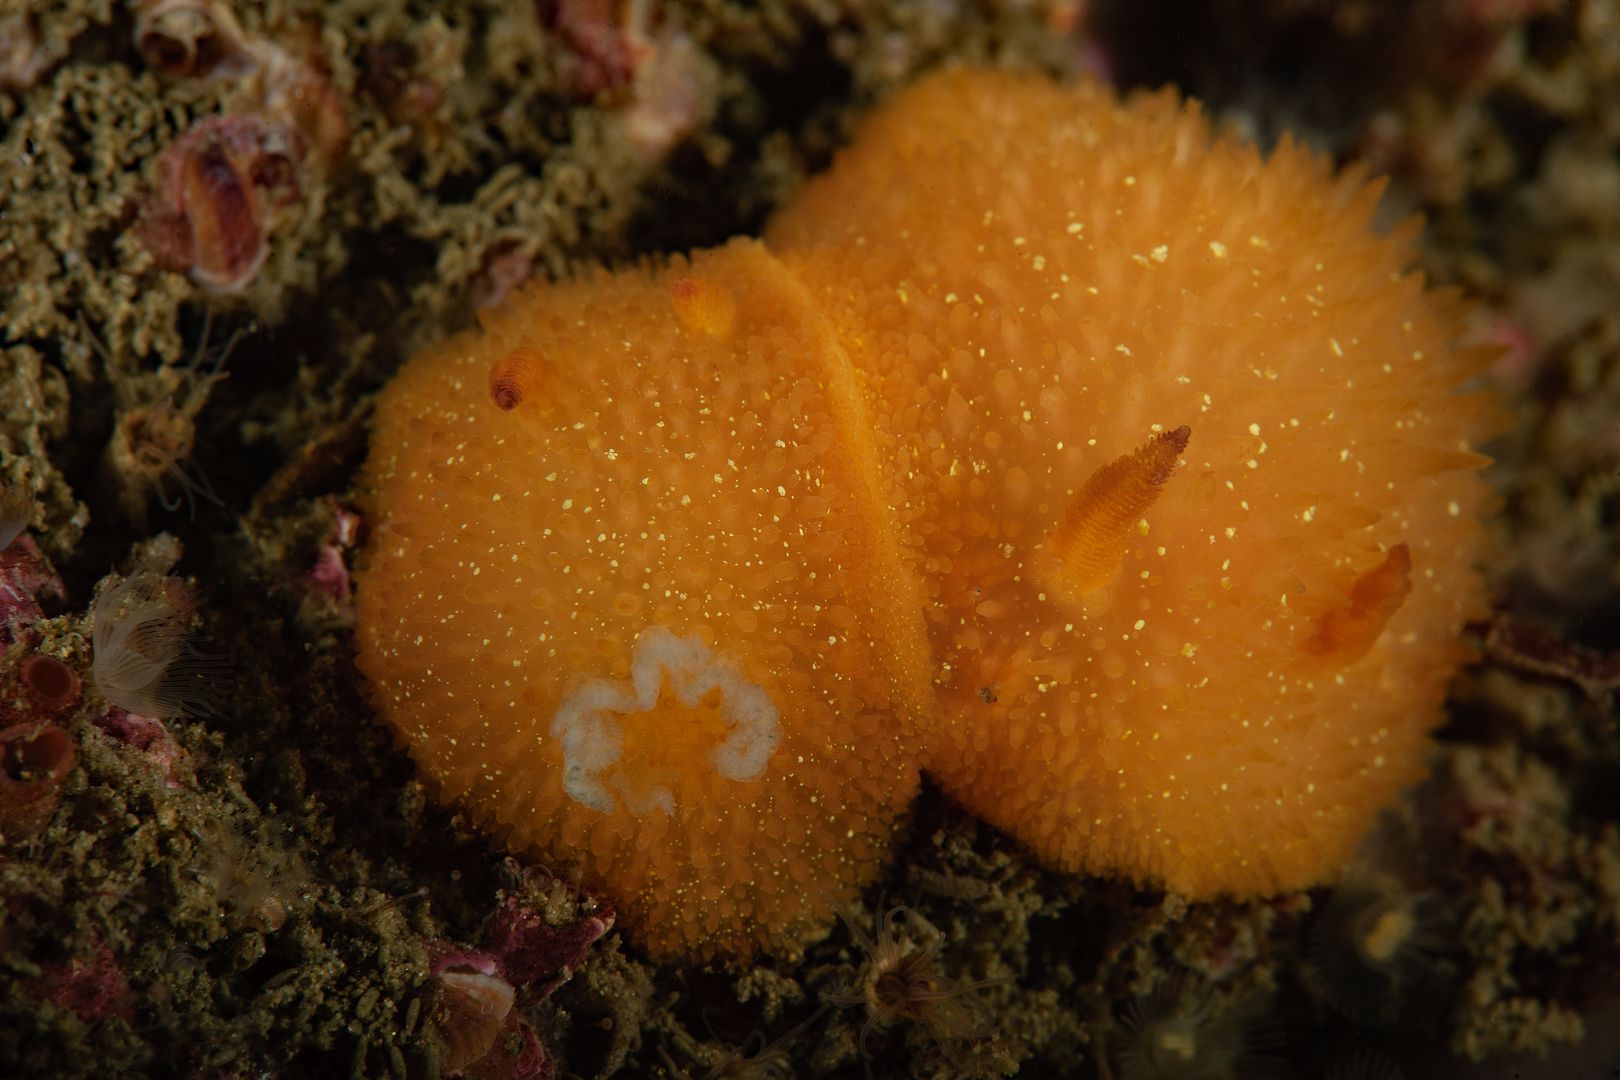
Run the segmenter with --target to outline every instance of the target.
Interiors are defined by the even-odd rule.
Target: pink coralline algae
[[[560,927],[549,926],[537,912],[516,898],[509,898],[491,918],[484,932],[485,949],[499,959],[502,973],[516,985],[528,986],[537,997],[544,997],[560,986],[583,961],[593,944],[612,928],[615,918],[610,911],[588,916],[575,923]]]
[[[164,724],[159,720],[130,712],[113,704],[105,714],[94,720],[95,725],[116,741],[143,755],[157,767],[162,769],[165,786],[171,788],[183,787],[180,777],[185,771],[183,750]]]
[[[348,559],[359,537],[361,517],[352,510],[334,501],[332,505],[332,523],[317,549],[313,565],[307,576],[308,585],[315,594],[331,601],[342,622],[351,623],[353,619],[351,582]]]
[[[341,550],[334,545],[324,544],[317,552],[315,564],[310,573],[310,584],[319,592],[339,603],[347,602],[351,595],[349,574]]]
[[[472,300],[474,307],[479,309],[498,307],[513,293],[533,278],[535,267],[532,256],[511,241],[503,241],[492,246],[485,253],[481,271],[472,288]]]
[[[438,954],[430,969],[434,988],[434,1023],[439,1035],[442,1071],[487,1080],[548,1080],[555,1075],[555,1064],[533,1030],[512,1009],[519,996],[532,1001],[542,1000],[560,986],[583,961],[593,944],[613,926],[613,914],[607,910],[562,927],[550,926],[533,908],[514,897],[507,899],[486,924],[481,950],[463,950],[442,942],[432,950]]]
[[[1547,626],[1509,615],[1499,615],[1490,623],[1486,633],[1485,648],[1490,658],[1506,666],[1529,674],[1568,681],[1581,689],[1590,699],[1597,701],[1620,688],[1620,651],[1600,651],[1568,641]]]
[[[111,949],[104,943],[98,943],[89,960],[71,961],[47,972],[40,982],[39,990],[43,998],[52,1004],[72,1012],[86,1023],[95,1023],[110,1016],[129,1017],[131,996],[128,983]]]
[[[42,597],[62,598],[65,591],[61,579],[31,537],[25,535],[14,539],[10,545],[0,552],[0,648],[6,647],[18,638],[24,629],[43,616],[38,600]]]
[[[537,7],[543,26],[557,36],[570,51],[571,61],[566,71],[570,90],[581,98],[589,98],[605,91],[623,88],[629,84],[637,68],[650,51],[644,24],[646,4],[613,0],[539,0]]]
[[[300,195],[298,173],[305,154],[305,140],[293,126],[254,115],[210,117],[198,123],[163,151],[157,162],[155,189],[142,221],[142,235],[147,245],[164,268],[188,272],[198,284],[218,292],[238,291],[252,281],[268,254],[268,236],[280,211],[294,204]]]

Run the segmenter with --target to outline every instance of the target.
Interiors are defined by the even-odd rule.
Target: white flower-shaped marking
[[[714,655],[698,637],[680,638],[663,626],[645,628],[634,645],[629,683],[601,679],[580,687],[564,698],[553,718],[549,733],[561,743],[564,760],[564,791],[578,803],[602,813],[612,813],[619,804],[604,775],[622,758],[623,735],[618,718],[655,708],[666,678],[675,697],[686,707],[696,707],[709,692],[719,691],[721,712],[729,728],[728,736],[711,750],[709,758],[719,775],[740,783],[759,779],[782,736],[777,710],[766,691],[745,679],[731,659]],[[656,808],[672,816],[675,796],[668,788],[658,787],[632,798],[625,792],[631,812],[640,815]]]

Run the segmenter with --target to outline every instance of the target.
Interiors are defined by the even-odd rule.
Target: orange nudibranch
[[[465,333],[412,359],[380,397],[364,484],[373,530],[359,572],[357,650],[374,699],[435,789],[515,847],[578,870],[615,903],[625,931],[656,957],[703,958],[796,953],[883,870],[922,773],[1049,866],[1169,887],[1192,897],[1259,895],[1326,882],[1345,864],[1377,812],[1420,775],[1466,621],[1483,613],[1481,518],[1490,498],[1472,449],[1493,430],[1490,403],[1460,390],[1480,361],[1458,347],[1461,305],[1433,297],[1409,270],[1413,231],[1372,228],[1379,188],[1286,140],[1264,157],[1169,92],[1132,96],[1009,73],[949,72],[926,78],[874,114],[828,172],[805,186],[758,240],[525,291]]]

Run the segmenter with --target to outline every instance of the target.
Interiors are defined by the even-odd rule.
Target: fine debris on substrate
[[[345,641],[346,560],[363,525],[344,496],[363,446],[363,398],[403,356],[531,275],[559,273],[583,260],[708,242],[756,222],[842,139],[860,109],[943,55],[1075,66],[1074,43],[1046,33],[1066,6],[996,11],[948,4],[873,10],[812,5],[666,7],[643,29],[664,52],[642,75],[561,45],[579,30],[492,2],[423,17],[404,4],[235,6],[239,29],[314,70],[338,97],[348,141],[330,161],[296,160],[297,199],[263,222],[264,260],[234,292],[211,294],[138,227],[157,192],[160,156],[207,120],[265,111],[264,87],[156,71],[135,46],[131,11],[94,1],[23,16],[35,52],[0,71],[1,160],[30,166],[7,174],[0,228],[5,325],[0,482],[31,495],[27,538],[67,577],[0,660],[6,702],[31,702],[23,663],[44,656],[84,679],[76,704],[42,722],[70,736],[75,755],[41,831],[4,853],[4,1059],[61,1075],[237,1068],[403,1075],[443,1060],[434,1027],[434,943],[480,946],[482,929],[512,897],[540,887],[451,814],[432,808],[404,759],[365,717]],[[1614,955],[1616,877],[1614,695],[1561,677],[1539,648],[1533,670],[1509,657],[1472,677],[1421,806],[1472,817],[1458,841],[1432,835],[1407,887],[1443,898],[1454,940],[1430,961],[1445,987],[1436,1028],[1371,1033],[1341,1015],[1305,961],[1331,898],[1324,894],[1253,905],[1207,905],[1036,873],[983,828],[931,803],[900,866],[850,919],[865,928],[899,904],[914,914],[895,934],[954,984],[1008,978],[978,990],[992,1023],[948,1047],[903,1018],[870,1035],[878,1075],[1002,1075],[1012,1068],[1120,1076],[1119,1052],[1157,1017],[1270,1011],[1292,1034],[1282,1053],[1314,1075],[1340,1045],[1373,1038],[1410,1069],[1435,1031],[1469,1057],[1575,1037],[1593,988],[1580,954]],[[1363,121],[1324,132],[1336,150],[1385,149],[1406,199],[1440,216],[1428,237],[1430,266],[1494,299],[1529,395],[1508,464],[1512,561],[1537,613],[1580,637],[1612,602],[1611,462],[1598,419],[1620,348],[1575,281],[1612,282],[1601,253],[1617,222],[1603,162],[1613,160],[1617,62],[1598,4],[1520,5],[1518,23],[1483,28],[1494,49],[1473,71],[1432,68],[1444,85],[1400,85]],[[705,1076],[776,1046],[829,1075],[862,1076],[863,1007],[821,1011],[824,992],[861,985],[864,951],[842,928],[795,966],[698,973],[646,966],[609,931],[549,997],[514,988],[514,1019],[572,1072]],[[208,721],[156,721],[107,706],[91,677],[91,588],[113,561],[134,568],[133,543],[157,527],[180,528],[211,645],[232,658],[226,707]],[[95,490],[96,469],[123,418],[168,402],[188,415],[229,511],[199,507],[198,520]],[[185,389],[212,309],[214,348],[240,328],[245,336],[205,398]],[[567,883],[546,889],[547,925],[579,925],[588,899]],[[662,91],[680,109],[637,111],[637,80]],[[1284,2],[1264,22],[1234,21],[1263,41],[1291,17]],[[521,1032],[504,1043],[514,1064],[529,1045]],[[1571,614],[1576,593],[1604,606]]]

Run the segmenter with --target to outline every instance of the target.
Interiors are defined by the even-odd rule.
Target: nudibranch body
[[[917,792],[922,721],[934,711],[920,590],[904,561],[893,516],[876,497],[850,370],[801,288],[756,241],[740,241],[665,268],[557,285],[541,304],[516,303],[486,315],[484,335],[453,340],[407,366],[388,389],[377,418],[370,471],[380,525],[361,575],[361,662],[389,716],[440,793],[506,833],[508,842],[582,867],[611,894],[621,919],[658,953],[741,954],[810,937],[886,859],[893,824]]]
[[[1107,90],[1008,74],[950,73],[924,80],[875,116],[840,160],[777,218],[766,236],[660,265],[534,289],[408,364],[381,399],[366,477],[376,529],[359,576],[359,658],[379,704],[439,792],[520,847],[580,868],[619,905],[622,924],[655,955],[699,958],[795,951],[878,872],[921,772],[1053,866],[1160,883],[1194,896],[1259,894],[1328,880],[1381,806],[1419,775],[1465,620],[1480,613],[1481,465],[1490,409],[1459,389],[1481,360],[1455,347],[1459,306],[1409,273],[1411,229],[1380,237],[1369,225],[1378,190],[1287,143],[1265,160],[1165,93],[1120,102]]]
[[[906,508],[907,549],[920,552],[944,714],[927,765],[951,795],[1058,866],[1159,882],[1191,895],[1262,894],[1321,882],[1344,863],[1377,809],[1419,776],[1467,619],[1482,614],[1483,457],[1472,450],[1493,419],[1484,397],[1457,393],[1483,359],[1457,349],[1461,305],[1408,272],[1415,222],[1382,237],[1371,226],[1380,189],[1285,140],[1268,158],[1230,138],[1211,143],[1207,119],[1166,91],[1120,104],[1109,91],[1004,75],[935,79],[868,123],[856,143],[786,209],[766,235],[849,345],[893,468],[892,502]],[[1119,569],[1107,584],[1087,588],[1041,564],[1067,516],[1085,512],[1089,481],[1149,438],[1186,425],[1191,437],[1132,534],[1107,552]]]

